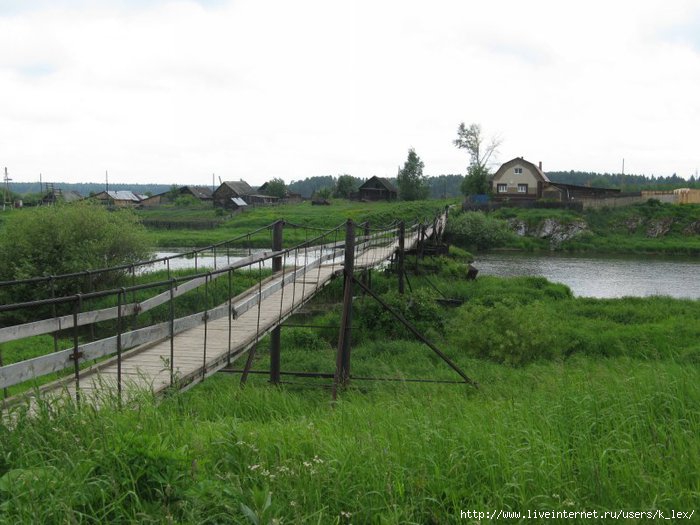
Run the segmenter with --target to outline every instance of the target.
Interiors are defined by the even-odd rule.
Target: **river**
[[[642,256],[589,256],[556,254],[496,252],[475,255],[474,265],[479,271],[479,275],[514,276],[542,276],[553,282],[563,283],[570,287],[574,294],[581,297],[614,298],[626,296],[641,296],[664,295],[679,298],[700,299],[700,259],[672,257]],[[231,257],[217,254],[216,266],[220,268],[248,255],[247,251],[231,252]],[[171,269],[191,268],[195,266],[195,258],[177,258],[170,261]],[[214,268],[214,258],[212,253],[197,256],[197,268]],[[179,251],[157,252],[157,257],[176,256]],[[147,271],[166,268],[163,262],[150,267]],[[310,261],[319,255],[311,250],[307,255]],[[297,264],[304,264],[305,258],[301,253]],[[272,261],[266,260],[263,267],[269,267]],[[293,264],[295,259],[289,258],[286,264]],[[253,254],[263,250],[252,250]]]
[[[514,276],[542,276],[553,282],[563,283],[570,287],[574,294],[581,297],[614,298],[626,296],[645,296],[662,295],[680,298],[700,299],[700,258],[679,258],[648,256],[625,257],[591,256],[552,254],[530,254],[498,252],[475,255],[474,265],[479,271],[479,275]]]

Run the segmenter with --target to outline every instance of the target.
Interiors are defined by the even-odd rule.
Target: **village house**
[[[234,203],[233,199],[241,199],[250,205],[250,202],[246,198],[253,194],[253,190],[247,182],[241,180],[239,181],[224,181],[213,193],[213,197],[214,205],[219,207],[230,208],[239,207]]]
[[[189,195],[205,203],[213,201],[213,193],[212,189],[206,186],[183,186],[177,189],[177,196]],[[173,192],[170,190],[146,198],[141,201],[141,205],[148,207],[157,206],[173,202]]]
[[[397,199],[398,195],[398,191],[387,179],[373,176],[361,185],[358,190],[359,200],[375,201],[386,200],[388,201]]]
[[[103,204],[118,207],[132,207],[140,204],[142,200],[147,199],[147,196],[133,193],[134,192],[123,190],[119,190],[117,191],[103,191],[92,196],[92,198],[98,200]]]
[[[621,192],[617,189],[601,188],[582,186],[552,182],[542,170],[541,161],[537,166],[521,157],[517,157],[505,163],[496,171],[491,180],[491,189],[494,196],[494,201],[508,201],[512,202],[531,201],[542,199],[564,202],[576,201],[582,199],[613,197]]]

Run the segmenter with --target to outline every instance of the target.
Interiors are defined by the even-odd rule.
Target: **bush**
[[[401,295],[396,291],[390,291],[382,296],[385,302],[421,332],[430,338],[429,334],[435,330],[441,332],[444,320],[441,310],[435,301],[435,295],[431,290],[419,289],[410,294]],[[376,301],[367,297],[364,301],[356,301],[354,318],[356,319],[355,325],[357,329],[354,334],[359,340],[374,340],[378,338],[397,339],[410,339],[414,337],[395,317]]]
[[[514,237],[506,222],[487,215],[482,212],[464,212],[450,217],[447,228],[447,235],[455,242],[463,246],[483,250],[504,245]]]
[[[76,203],[21,211],[8,218],[0,235],[0,280],[14,280],[38,276],[57,275],[138,262],[148,257],[149,253],[145,231],[134,214],[129,210],[110,212],[96,204]],[[97,286],[114,282],[119,276],[113,272],[100,276],[95,276],[93,283]],[[71,283],[60,281],[57,285],[57,295],[72,287]],[[23,290],[23,294],[33,295],[31,290]],[[27,300],[31,297],[24,295],[18,299]]]
[[[453,343],[455,347],[471,355],[510,365],[522,365],[536,360],[556,357],[558,353],[557,335],[554,329],[556,325],[552,311],[545,303],[534,302],[526,306],[506,301],[490,307],[476,304],[462,307],[460,314],[454,322],[454,328],[448,332],[453,334]],[[463,329],[466,324],[470,329]]]

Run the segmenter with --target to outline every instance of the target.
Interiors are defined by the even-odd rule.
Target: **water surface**
[[[516,276],[542,276],[551,281],[567,284],[576,296],[604,298],[614,298],[626,296],[639,296],[664,295],[679,298],[700,299],[700,258],[677,258],[650,256],[638,257],[604,257],[539,254],[499,253],[476,254],[474,265],[479,271],[479,275]]]

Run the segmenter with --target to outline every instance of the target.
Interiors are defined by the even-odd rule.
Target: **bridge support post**
[[[281,327],[278,326],[271,331],[270,362],[270,382],[273,384],[279,384],[281,380]],[[280,220],[273,224],[272,241],[272,247],[273,251],[278,251],[282,250],[283,242],[283,232],[284,222]],[[272,269],[274,273],[282,270],[282,256],[272,257]]]
[[[346,224],[346,232],[344,256],[344,284],[343,307],[339,332],[338,348],[337,355],[333,389],[333,399],[337,399],[337,391],[339,384],[344,385],[348,383],[350,375],[352,308],[354,260],[355,242],[354,222],[349,218]]]
[[[405,225],[404,221],[400,221],[398,228],[398,260],[398,290],[400,294],[404,294],[404,285],[405,263]]]

